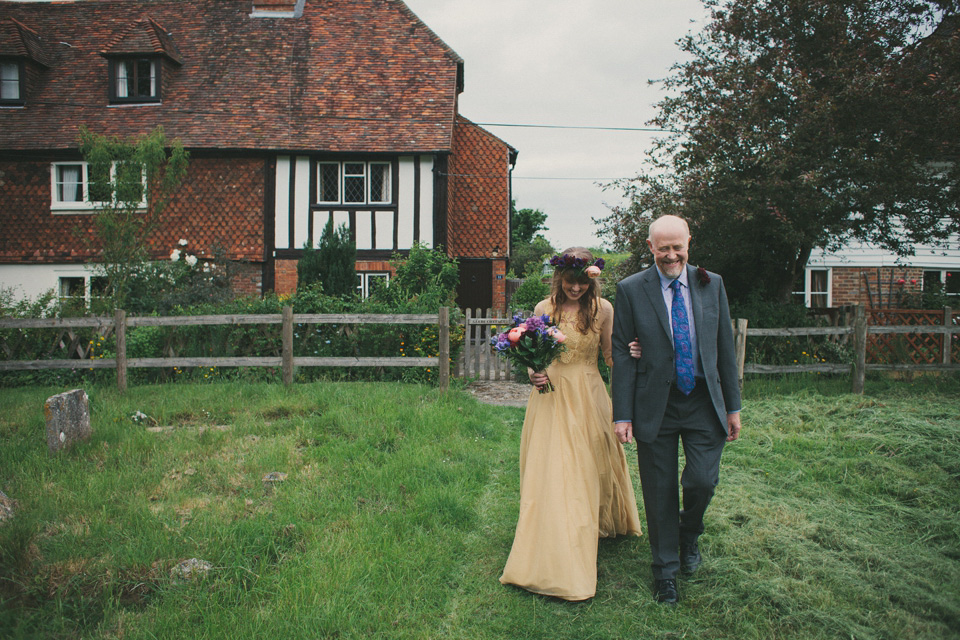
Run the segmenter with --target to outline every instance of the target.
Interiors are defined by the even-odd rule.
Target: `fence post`
[[[438,331],[439,347],[438,351],[439,365],[439,381],[441,391],[446,391],[449,385],[450,371],[450,346],[449,317],[450,311],[449,307],[444,306],[439,308]]]
[[[867,324],[865,311],[863,305],[856,305],[855,309],[854,328],[854,346],[855,358],[852,370],[852,392],[856,394],[863,394],[865,385],[865,369],[867,334]]]
[[[953,334],[948,330],[943,335],[942,364],[947,365],[951,364],[952,352],[952,344]],[[951,307],[945,306],[943,310],[944,317],[943,321],[943,325],[948,329],[952,327],[952,319],[953,311]]]
[[[118,388],[121,392],[125,392],[127,388],[127,366],[125,325],[126,312],[121,309],[115,309],[115,324],[116,360],[116,371]]]
[[[291,386],[293,382],[293,311],[291,306],[284,306],[282,310],[282,372],[283,384],[286,386]]]
[[[462,377],[466,378],[470,378],[472,344],[471,335],[472,330],[471,325],[472,311],[468,306],[465,310],[464,321],[463,319],[465,331],[464,334],[463,359],[463,364]]]
[[[738,384],[742,392],[744,381],[744,373],[748,319],[739,318],[734,320],[734,340],[738,373]]]

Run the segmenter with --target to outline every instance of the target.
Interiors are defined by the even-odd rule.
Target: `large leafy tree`
[[[951,163],[958,151],[957,43],[950,3],[913,0],[704,0],[713,17],[702,33],[689,35],[679,43],[688,60],[675,65],[663,83],[669,93],[653,123],[673,133],[659,140],[648,156],[648,168],[637,177],[613,185],[624,190],[630,201],[601,222],[601,231],[619,247],[641,254],[649,220],[665,213],[681,214],[691,222],[694,237],[693,260],[723,273],[734,298],[752,291],[785,300],[815,247],[835,247],[854,237],[908,254],[914,242],[943,239],[958,227],[958,171]]]

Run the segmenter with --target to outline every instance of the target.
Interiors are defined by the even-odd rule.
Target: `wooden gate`
[[[464,312],[464,325],[465,329],[463,349],[454,367],[453,375],[460,377],[474,378],[482,380],[512,380],[512,367],[507,360],[495,354],[491,347],[490,338],[512,324],[512,318],[495,317],[491,309],[474,309],[466,308]]]

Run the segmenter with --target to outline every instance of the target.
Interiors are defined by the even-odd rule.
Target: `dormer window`
[[[136,57],[134,58],[118,58],[110,61],[110,74],[111,102],[160,102],[160,74],[161,66],[158,57]]]
[[[24,103],[21,85],[21,79],[23,75],[23,63],[15,60],[0,60],[0,104],[5,105],[21,105]]]

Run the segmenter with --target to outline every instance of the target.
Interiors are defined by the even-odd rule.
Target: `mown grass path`
[[[286,388],[269,384],[135,386],[122,396],[108,388],[90,388],[94,439],[53,459],[47,454],[43,434],[43,401],[61,388],[0,390],[0,489],[17,501],[16,518],[0,524],[0,638],[570,638],[952,638],[960,636],[960,389],[956,378],[914,383],[873,383],[870,397],[846,395],[827,382],[815,386],[748,384],[744,437],[725,451],[720,487],[708,514],[703,567],[695,580],[681,582],[681,604],[675,608],[658,607],[650,598],[649,550],[643,537],[600,541],[598,596],[577,605],[530,594],[497,582],[512,540],[518,501],[517,450],[524,409],[483,405],[464,392],[390,383],[315,383]],[[170,575],[177,563],[192,557],[210,562],[213,568],[202,578],[184,581]],[[282,483],[261,482],[270,471],[288,474]],[[137,410],[153,419],[138,424],[130,419]]]

